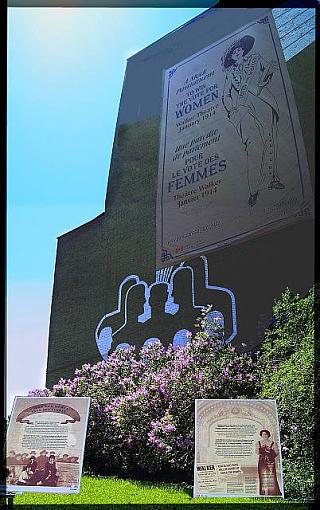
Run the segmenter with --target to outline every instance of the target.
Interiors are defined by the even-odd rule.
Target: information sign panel
[[[195,456],[194,479],[194,497],[202,496],[209,497],[240,497],[271,496],[284,497],[279,428],[276,404],[275,400],[207,399],[202,399],[195,402]]]
[[[6,482],[8,492],[41,492],[78,493],[80,489],[80,482],[89,409],[90,398],[84,397],[15,397],[7,434],[6,455],[6,463],[8,474]]]

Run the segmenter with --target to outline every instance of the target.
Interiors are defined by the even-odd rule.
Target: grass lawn
[[[125,480],[114,477],[105,478],[84,476],[82,478],[80,493],[68,495],[37,493],[26,493],[22,495],[17,495],[14,499],[14,505],[71,505],[84,504],[88,505],[99,504],[121,504],[124,509],[128,503],[128,508],[133,504],[141,505],[148,504],[152,505],[152,509],[156,509],[155,505],[172,504],[176,509],[179,504],[214,504],[219,503],[218,508],[228,507],[229,503],[235,504],[246,503],[242,507],[247,509],[254,503],[267,503],[272,504],[272,509],[276,510],[279,507],[289,503],[278,498],[233,498],[227,499],[223,498],[192,498],[192,487],[187,485],[150,482],[130,480]],[[297,503],[295,504],[291,503],[288,508],[296,510],[303,510],[307,509],[307,505]]]

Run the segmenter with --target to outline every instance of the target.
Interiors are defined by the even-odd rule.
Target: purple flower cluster
[[[91,403],[86,446],[86,467],[102,474],[116,470],[124,474],[139,469],[150,472],[172,469],[192,472],[194,448],[194,402],[196,398],[253,398],[256,394],[257,370],[255,357],[249,353],[238,353],[233,347],[222,344],[218,336],[211,337],[201,329],[204,325],[200,319],[200,326],[196,335],[190,338],[187,346],[174,349],[171,344],[167,349],[159,343],[150,344],[138,352],[133,348],[113,352],[107,360],[94,365],[86,364],[76,371],[73,379],[60,379],[52,389],[36,390],[29,395],[44,396],[91,396]]]

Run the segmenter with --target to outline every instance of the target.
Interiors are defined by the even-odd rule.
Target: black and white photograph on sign
[[[197,399],[195,403],[195,437],[194,497],[284,497],[279,425],[276,404],[275,400],[207,399]]]
[[[165,71],[157,200],[157,267],[170,265],[202,253],[309,217],[313,215],[311,184],[307,159],[292,88],[274,21],[271,13],[251,23]]]
[[[86,397],[52,397],[48,398],[36,397],[16,397],[10,419],[7,436],[6,453],[7,481],[7,490],[11,492],[42,492],[75,493],[79,492],[90,400]]]

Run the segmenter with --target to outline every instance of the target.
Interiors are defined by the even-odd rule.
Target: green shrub
[[[315,418],[314,395],[314,293],[312,289],[304,299],[286,290],[274,308],[274,322],[271,328],[266,332],[259,361],[260,369],[260,397],[276,399],[279,414],[284,473],[284,483],[286,494],[290,498],[303,499],[312,498],[314,482],[314,436]]]
[[[89,471],[101,474],[117,473],[126,476],[155,474],[159,476],[166,473],[170,477],[180,474],[187,480],[192,481],[194,456],[194,398],[254,398],[256,377],[255,366],[256,357],[248,353],[238,353],[232,345],[224,345],[220,336],[209,337],[202,329],[207,325],[203,317],[199,322],[199,332],[183,347],[164,346],[159,342],[147,346],[138,351],[133,347],[113,352],[107,360],[94,365],[85,364],[81,369],[76,371],[74,378],[67,381],[62,379],[50,390],[35,390],[29,395],[76,396],[91,396],[91,404],[86,445],[85,466]]]
[[[138,353],[133,347],[126,351],[115,351],[107,359],[93,366],[86,364],[68,381],[62,379],[50,390],[35,390],[29,395],[40,396],[88,396],[92,398],[86,445],[85,468],[101,474],[116,472],[127,475],[141,470],[144,474],[168,472],[171,478],[176,471],[182,472],[186,478],[192,479],[194,452],[194,398],[268,398],[277,400],[284,467],[284,484],[286,497],[303,500],[312,499],[314,482],[313,461],[314,427],[314,293],[312,289],[304,299],[286,290],[275,305],[273,324],[265,334],[259,357],[251,353],[238,353],[232,345],[221,346],[219,337],[209,337],[205,332],[205,311],[199,321],[200,330],[187,345],[176,350],[171,346],[166,348],[158,343],[144,348]]]

